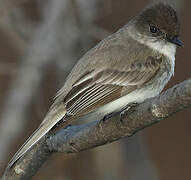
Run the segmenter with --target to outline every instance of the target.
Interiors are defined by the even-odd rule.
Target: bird
[[[94,114],[95,118],[107,115],[123,108],[132,103],[140,103],[159,94],[174,74],[175,58],[177,46],[183,46],[183,42],[179,39],[180,33],[180,22],[178,18],[177,11],[169,4],[161,2],[149,5],[145,8],[136,16],[116,32],[105,38],[81,57],[68,76],[63,86],[56,95],[53,103],[39,127],[28,139],[20,149],[18,150],[9,163],[10,168],[14,165],[16,161],[22,157],[27,151],[60,122],[67,123],[73,120],[77,120],[90,114]]]

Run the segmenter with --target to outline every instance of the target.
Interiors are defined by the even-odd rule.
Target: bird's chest
[[[145,86],[142,90],[143,94],[145,94],[144,98],[142,99],[147,99],[149,96],[149,98],[154,97],[161,93],[161,92],[170,79],[174,74],[174,60],[172,59],[168,59],[163,65],[159,71],[156,75],[151,82],[149,82],[147,86]]]

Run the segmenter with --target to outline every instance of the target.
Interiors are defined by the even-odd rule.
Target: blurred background
[[[13,155],[18,149],[37,127],[43,119],[51,103],[56,92],[63,84],[66,77],[77,60],[89,49],[102,39],[115,31],[125,24],[134,16],[146,5],[151,2],[147,0],[58,0],[1,0],[0,3],[0,174],[2,174],[7,163]],[[132,137],[124,139],[114,143],[83,152],[76,154],[67,155],[61,154],[54,154],[43,166],[33,179],[36,180],[105,180],[172,180],[190,179],[191,159],[191,109],[189,108],[160,123],[145,129]],[[191,65],[191,38],[190,34],[191,24],[190,18],[191,14],[191,1],[179,0],[172,0],[171,3],[176,4],[178,9],[182,27],[181,34],[186,47],[178,49],[176,64],[175,75],[168,85],[168,88],[190,77],[191,73],[190,69]]]

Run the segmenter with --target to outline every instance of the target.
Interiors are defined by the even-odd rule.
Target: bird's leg
[[[115,111],[111,113],[105,115],[101,121],[105,122],[108,118],[109,119],[119,113],[120,112]]]
[[[130,103],[125,106],[120,112],[120,120],[122,124],[123,122],[122,117],[124,114],[128,115],[126,114],[130,114],[134,112],[136,110],[134,108],[139,104],[135,102],[131,103]]]
[[[122,118],[121,117],[126,113],[127,114],[128,113],[129,114],[135,111],[134,108],[135,107],[139,104],[137,103],[130,103],[125,106],[125,107],[118,111],[115,111],[111,113],[105,115],[102,120],[103,122],[118,114],[120,114],[120,120],[122,123]]]

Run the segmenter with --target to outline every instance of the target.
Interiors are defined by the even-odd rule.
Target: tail
[[[44,136],[47,132],[63,118],[66,113],[66,112],[65,108],[63,104],[56,106],[51,109],[47,114],[45,118],[38,128],[27,140],[16,153],[11,160],[8,165],[8,167],[12,167],[16,161],[22,157],[28,150]]]

